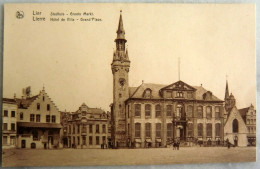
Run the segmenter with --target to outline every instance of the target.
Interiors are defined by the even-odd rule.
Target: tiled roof
[[[160,89],[164,88],[165,87],[169,85],[160,84],[148,83],[143,83],[138,87],[129,87],[129,93],[130,97],[128,98],[143,98],[143,94],[145,90],[146,89],[148,88],[152,90],[152,99],[162,99],[162,98],[159,94]],[[203,100],[203,94],[207,92],[209,90],[207,90],[201,86],[191,86],[196,89],[196,94],[195,99],[198,100]],[[222,101],[222,100],[213,95],[211,101]]]

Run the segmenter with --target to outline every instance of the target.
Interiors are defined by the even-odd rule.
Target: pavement
[[[59,149],[55,150],[31,149],[10,149],[4,150],[2,165],[5,167],[9,167],[50,166],[75,166],[120,165],[141,165],[164,164],[174,164],[207,163],[217,163],[240,162],[252,162],[256,161],[256,147],[237,147],[228,149],[225,147],[181,147],[180,150],[174,150],[171,148],[160,148],[138,149]]]

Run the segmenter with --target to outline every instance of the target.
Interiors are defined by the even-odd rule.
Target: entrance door
[[[22,140],[21,142],[21,146],[22,148],[26,148],[26,140]]]

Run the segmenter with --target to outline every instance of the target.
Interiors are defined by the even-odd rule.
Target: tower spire
[[[120,15],[118,27],[117,34],[117,39],[116,40],[122,39],[126,41],[125,38],[125,31],[123,26],[122,11],[121,9],[120,11]]]
[[[225,95],[225,99],[226,101],[229,96],[229,94],[228,81],[226,76],[226,84]]]

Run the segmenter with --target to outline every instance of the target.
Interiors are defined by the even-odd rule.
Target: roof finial
[[[43,90],[45,90],[44,83],[43,84]]]

